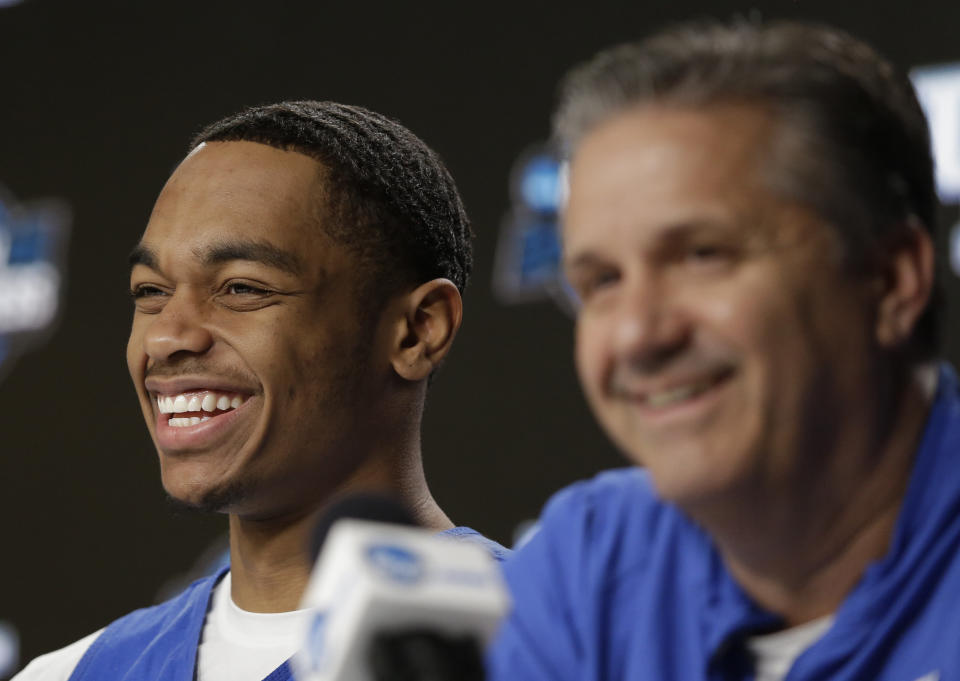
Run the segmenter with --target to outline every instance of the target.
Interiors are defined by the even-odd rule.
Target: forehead
[[[602,124],[584,137],[571,160],[569,201],[564,216],[564,240],[568,249],[603,235],[609,229],[634,231],[693,221],[724,220],[766,198],[769,193],[764,186],[764,152],[770,142],[774,121],[764,110],[756,106],[729,104],[700,109],[648,104],[624,112]]]
[[[141,242],[156,252],[173,249],[184,254],[201,249],[211,242],[235,239],[270,242],[284,248],[299,248],[316,241],[320,231],[322,188],[321,167],[316,161],[302,154],[251,142],[213,142],[199,146],[176,169],[160,193]]]

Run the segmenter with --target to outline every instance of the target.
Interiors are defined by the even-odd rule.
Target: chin
[[[694,506],[714,500],[739,488],[738,480],[741,471],[726,465],[720,452],[696,446],[678,447],[659,446],[654,451],[648,446],[643,448],[646,455],[630,455],[633,461],[648,471],[657,494],[661,499],[682,507]]]
[[[164,488],[170,501],[174,505],[182,509],[208,513],[233,513],[249,499],[251,486],[241,481],[236,481],[212,487],[200,481],[174,483],[164,480]]]
[[[659,498],[679,508],[699,522],[705,522],[714,517],[722,517],[731,509],[742,506],[745,498],[750,495],[754,479],[741,469],[715,466],[696,469],[692,466],[680,471],[676,466],[671,470],[651,472],[654,487]]]
[[[698,477],[693,477],[688,474],[682,475],[656,474],[651,471],[651,476],[655,490],[659,498],[682,508],[694,506],[701,504],[721,493],[716,484]]]

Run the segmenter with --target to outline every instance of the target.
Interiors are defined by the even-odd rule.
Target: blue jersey
[[[540,531],[504,566],[514,605],[487,659],[491,681],[679,681],[752,679],[753,666],[744,644],[747,636],[782,625],[776,617],[755,605],[728,573],[709,537],[676,508],[657,500],[646,473],[636,469],[609,472],[556,494],[544,512]],[[797,658],[786,680],[830,679],[836,681],[960,681],[960,400],[956,376],[947,366],[941,370],[937,397],[929,417],[888,554],[870,566],[836,612],[832,628]]]
[[[230,566],[224,565],[214,574],[195,582],[178,596],[159,605],[134,611],[108,625],[87,650],[73,671],[68,681],[192,681],[196,678],[197,654],[213,588]],[[476,543],[487,549],[498,561],[504,560],[510,551],[469,528],[455,527],[440,533],[460,540]],[[285,661],[263,681],[293,681],[289,662]]]

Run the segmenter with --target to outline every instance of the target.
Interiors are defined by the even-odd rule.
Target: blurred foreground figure
[[[570,157],[570,194],[564,217],[564,268],[578,299],[576,363],[589,402],[601,425],[638,468],[607,473],[562,491],[545,508],[541,530],[506,569],[515,605],[489,663],[497,680],[744,679],[844,679],[910,681],[960,678],[960,394],[954,370],[938,361],[933,238],[936,201],[927,126],[908,80],[865,44],[837,30],[788,23],[768,26],[739,24],[685,26],[601,54],[569,76],[555,121]]]
[[[135,612],[67,648],[35,660],[17,680],[235,681],[291,678],[287,658],[295,651],[306,611],[296,611],[312,566],[306,545],[317,517],[334,494],[360,489],[391,494],[407,505],[421,526],[482,543],[495,553],[503,549],[467,528],[455,528],[430,495],[420,462],[420,424],[428,378],[447,354],[462,319],[461,295],[471,268],[470,227],[452,179],[434,152],[401,125],[365,109],[326,102],[292,102],[246,110],[202,131],[162,191],[131,261],[130,291],[136,305],[126,359],[159,458],[163,485],[172,498],[191,507],[229,514],[231,565],[162,605]]]

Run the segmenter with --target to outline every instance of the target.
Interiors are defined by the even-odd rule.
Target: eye
[[[138,312],[150,314],[158,313],[162,310],[168,299],[170,294],[165,288],[151,284],[143,283],[134,285],[130,289],[129,293],[135,304],[135,307]]]
[[[694,259],[705,259],[715,257],[719,255],[721,251],[717,246],[709,245],[702,245],[693,248],[690,254]]]
[[[249,296],[252,295],[266,295],[270,293],[270,291],[246,282],[231,282],[226,285],[225,289],[228,294],[233,295]]]
[[[128,293],[135,301],[145,298],[167,295],[165,294],[167,293],[158,287],[146,284],[133,286]]]
[[[690,247],[687,254],[688,260],[708,260],[717,258],[721,256],[723,252],[720,246],[713,244],[698,244]]]
[[[278,301],[278,291],[267,287],[255,281],[245,280],[227,280],[222,284],[216,297],[220,305],[228,309],[239,312],[255,311],[274,304]]]
[[[685,250],[682,260],[687,264],[696,267],[711,266],[709,267],[721,266],[730,263],[736,259],[736,251],[728,245],[716,242],[703,242],[689,245]]]
[[[577,280],[572,284],[581,303],[587,302],[592,297],[615,284],[619,279],[619,272],[613,269],[602,268],[590,271],[577,278]]]

